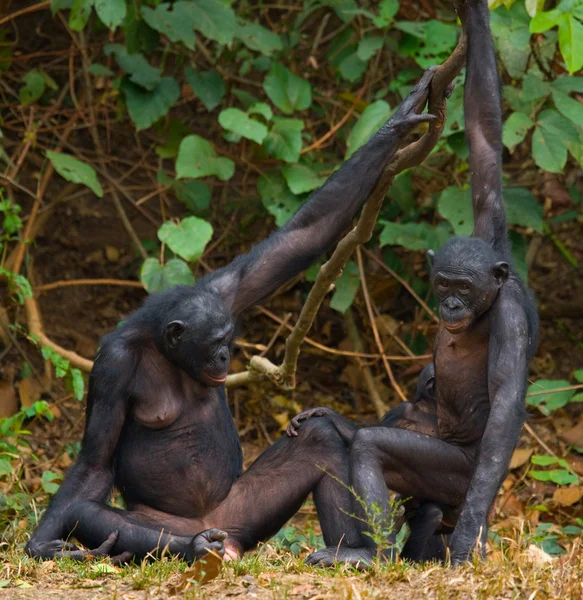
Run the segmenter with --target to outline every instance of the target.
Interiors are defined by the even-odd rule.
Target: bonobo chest
[[[207,388],[194,381],[184,372],[165,366],[142,377],[137,372],[135,385],[130,398],[130,412],[116,451],[115,466],[116,483],[129,506],[144,505],[172,514],[189,517],[202,516],[225,498],[242,469],[242,454],[236,429],[230,413],[224,388]]]
[[[454,335],[441,324],[434,345],[434,359],[436,375],[437,414],[441,438],[454,444],[463,445],[471,444],[481,438],[485,428],[490,408],[488,389],[488,368],[489,324],[485,318],[473,326],[470,330]]]

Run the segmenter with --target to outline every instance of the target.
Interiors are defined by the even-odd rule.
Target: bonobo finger
[[[207,550],[215,552],[221,556],[225,555],[225,547],[223,542],[221,541],[216,541],[208,545]]]
[[[228,533],[222,530],[215,528],[206,531],[201,534],[210,541],[218,541],[222,542],[228,537]]]
[[[110,550],[114,547],[118,539],[119,535],[119,531],[116,530],[109,534],[109,535],[105,542],[102,543],[97,549],[89,551],[88,553],[95,556],[104,556],[109,555]]]
[[[300,426],[301,421],[305,418],[298,415],[292,419],[286,431],[286,434],[291,437],[297,437],[298,435],[298,431],[297,431]]]
[[[134,553],[127,551],[112,557],[111,556],[110,560],[113,565],[122,565],[130,563],[134,556]]]
[[[436,120],[439,118],[431,113],[424,113],[422,114],[414,114],[407,117],[407,122],[411,124],[416,124],[424,122],[431,122]]]
[[[455,82],[453,81],[451,82],[450,83],[445,90],[444,94],[447,99],[449,99],[450,98],[455,87]]]

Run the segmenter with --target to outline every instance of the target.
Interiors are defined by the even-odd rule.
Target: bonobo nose
[[[227,363],[229,359],[229,353],[228,348],[224,347],[220,349],[218,356],[219,360],[223,363]]]
[[[445,300],[445,305],[450,311],[454,312],[462,308],[462,304],[461,303],[457,298],[453,297],[450,297]]]

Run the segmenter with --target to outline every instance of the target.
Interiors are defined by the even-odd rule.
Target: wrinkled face
[[[185,302],[177,311],[177,318],[170,321],[165,327],[164,344],[168,357],[195,379],[207,387],[216,387],[225,384],[230,364],[230,352],[234,338],[234,325],[230,313],[225,308],[218,295],[207,292],[203,292]]]
[[[439,303],[440,316],[444,325],[449,332],[455,334],[460,333],[468,329],[480,315],[484,314],[492,305],[500,288],[508,277],[508,265],[504,263],[496,263],[484,273],[471,269],[460,268],[453,265],[442,265],[433,275],[433,288]]]

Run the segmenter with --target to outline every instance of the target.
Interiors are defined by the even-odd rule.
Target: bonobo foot
[[[107,540],[97,548],[93,550],[81,550],[73,543],[62,540],[38,541],[31,541],[27,544],[26,553],[33,558],[39,559],[67,558],[80,561],[109,556],[110,552],[116,544],[119,535],[118,531],[114,531],[108,536]],[[112,563],[119,564],[127,561],[132,557],[131,553],[126,552],[111,557]]]
[[[335,415],[334,411],[326,407],[317,407],[315,408],[309,409],[300,413],[293,418],[287,428],[286,433],[289,437],[294,437],[298,435],[298,430],[302,421],[304,421],[314,417],[333,416]]]
[[[212,550],[221,556],[225,555],[225,548],[224,541],[228,535],[226,532],[218,529],[208,529],[196,535],[191,542],[191,547],[186,557],[187,561],[192,563],[202,558]]]
[[[363,570],[369,569],[372,565],[374,557],[374,550],[365,547],[357,548],[350,548],[342,546],[338,547],[329,547],[311,554],[304,560],[307,565],[326,567],[331,567],[338,563],[348,564],[358,569]]]

